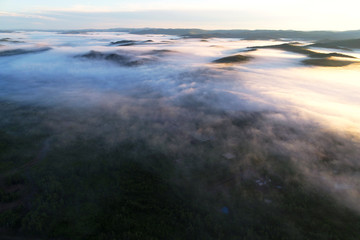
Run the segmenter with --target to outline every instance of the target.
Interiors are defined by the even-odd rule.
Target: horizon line
[[[0,29],[0,31],[97,31],[122,29],[125,30],[156,30],[154,29],[163,30],[192,30],[215,31],[285,31],[308,32],[343,32],[360,31],[360,29],[342,30],[331,30],[327,29],[309,30],[287,29],[274,29],[258,28],[254,29],[248,28],[249,29],[243,28],[228,28],[230,29],[222,28],[216,28],[212,29],[204,28],[186,27],[182,28],[160,27],[113,27],[109,28],[72,28],[74,29],[68,28],[61,29],[47,28],[18,28]]]

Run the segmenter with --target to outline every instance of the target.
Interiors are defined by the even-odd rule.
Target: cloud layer
[[[300,64],[304,56],[275,50],[263,49],[252,52],[242,53],[253,57],[251,61],[237,65],[219,65],[211,62],[216,59],[242,51],[251,46],[276,44],[272,41],[249,41],[234,39],[190,39],[161,35],[134,35],[123,33],[108,33],[66,34],[42,32],[1,33],[1,38],[10,38],[19,42],[3,42],[0,51],[15,49],[26,49],[28,53],[0,57],[0,97],[6,113],[0,122],[3,126],[16,119],[20,122],[32,121],[32,117],[21,113],[21,106],[29,106],[25,109],[46,109],[44,113],[36,111],[43,118],[39,124],[56,140],[55,147],[70,145],[77,139],[103,141],[107,148],[115,147],[125,139],[146,141],[153,149],[161,149],[173,157],[187,176],[201,182],[208,179],[195,176],[195,172],[210,166],[219,166],[240,186],[244,181],[252,181],[256,184],[265,182],[264,169],[274,176],[279,175],[277,167],[289,164],[294,165],[297,172],[306,179],[306,184],[324,190],[345,205],[357,210],[356,200],[360,197],[358,170],[360,105],[358,76],[359,68],[328,69],[307,67]],[[127,46],[118,46],[109,43],[123,40],[132,40],[135,44]],[[140,62],[134,65],[119,64],[118,58]],[[87,57],[90,51],[98,51],[101,57]],[[51,47],[49,51],[35,52],[45,47]],[[225,176],[213,175],[216,181]],[[282,179],[282,188],[289,179]]]

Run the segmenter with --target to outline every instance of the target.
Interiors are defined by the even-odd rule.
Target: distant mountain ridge
[[[314,40],[329,41],[349,39],[360,38],[360,30],[344,31],[307,31],[285,30],[217,30],[189,29],[181,29],[171,28],[167,29],[163,28],[146,28],[144,29],[126,29],[127,32],[134,34],[160,34],[177,35],[185,37],[194,38],[209,38],[213,37],[224,38],[241,38],[249,40],[283,39],[290,38],[288,39],[309,40]],[[117,30],[116,28],[111,30]]]
[[[358,39],[348,39],[344,40],[332,41],[318,42],[314,44],[310,45],[313,47],[328,48],[340,49],[347,50],[356,49],[360,49],[360,38],[356,38]]]
[[[57,32],[67,34],[79,34],[89,32],[105,32],[109,31],[114,32],[126,32],[134,34],[159,34],[174,35],[191,38],[209,38],[213,37],[222,38],[240,38],[248,40],[256,40],[279,39],[308,40],[323,41],[333,41],[360,38],[360,30],[342,31],[307,31],[285,30],[243,30],[239,29],[225,30],[208,30],[193,28],[112,28],[108,29],[91,29],[69,30],[56,30]],[[55,31],[53,30],[41,30],[44,31]],[[38,31],[40,30],[34,29],[32,29]]]
[[[180,35],[185,37],[202,38],[218,37],[221,38],[241,38],[249,40],[281,39],[285,39],[287,38],[291,39],[308,40],[320,40],[324,41],[329,40],[341,40],[355,38],[360,38],[360,30],[346,31],[306,31],[284,30],[213,30],[191,29],[161,29],[155,28],[153,29],[140,29],[130,30],[129,33],[140,34],[161,34]]]

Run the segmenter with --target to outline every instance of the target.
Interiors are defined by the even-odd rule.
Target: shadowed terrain
[[[52,51],[42,51],[35,54],[5,55],[0,58],[0,239],[60,239],[97,239],[261,239],[358,240],[360,233],[360,208],[358,202],[360,195],[360,146],[358,78],[359,71],[356,67],[322,68],[316,66],[340,64],[357,61],[357,54],[319,52],[308,48],[309,44],[279,41],[251,41],[235,39],[210,39],[206,41],[165,35],[138,35],[115,32],[98,32],[87,30],[62,35],[54,32],[19,32],[1,34],[1,38],[24,39],[21,49],[35,49],[41,43],[51,47]],[[9,42],[4,51],[13,51]],[[123,48],[117,44],[135,43]],[[181,34],[188,30],[170,30]],[[141,44],[150,39],[154,44]]]
[[[123,66],[127,66],[129,67],[141,65],[151,61],[151,59],[147,58],[137,59],[133,57],[128,56],[115,53],[103,53],[96,51],[89,51],[91,52],[81,55],[77,56],[77,57],[90,59],[97,60],[104,60],[112,62]]]
[[[360,39],[347,39],[349,40],[333,41],[322,41],[309,45],[312,47],[330,48],[339,49],[349,50],[354,49],[359,49],[360,47]]]
[[[111,42],[110,45],[123,46],[127,46],[138,45],[151,43],[154,41],[150,40],[141,41],[125,40],[119,40],[121,41]]]
[[[321,53],[311,50],[307,48],[309,46],[303,46],[289,43],[285,43],[285,44],[278,45],[262,46],[254,47],[250,47],[253,49],[266,48],[273,49],[277,49],[306,55],[311,58],[325,58],[334,57],[353,58],[357,58],[350,55],[343,54],[339,53]]]
[[[305,64],[306,65],[315,66],[334,67],[342,67],[347,66],[353,64],[357,64],[360,62],[350,61],[345,61],[341,60],[329,59],[316,58],[314,59],[306,59],[301,62]]]
[[[38,53],[50,50],[52,48],[46,47],[42,48],[30,49],[20,49],[8,50],[0,51],[0,57],[12,56],[17,55],[29,54],[34,53]]]
[[[246,62],[250,60],[251,58],[252,57],[241,55],[232,55],[234,56],[230,56],[218,59],[213,61],[213,63],[237,63]]]
[[[350,65],[355,63],[359,63],[359,61],[355,61],[343,60],[337,58],[356,59],[356,57],[350,55],[339,53],[333,52],[335,53],[323,53],[317,52],[307,48],[309,47],[317,45],[313,44],[305,46],[294,43],[285,43],[285,44],[265,46],[251,47],[251,49],[277,49],[290,52],[301,54],[308,56],[309,58],[302,61],[305,65],[317,66],[332,67],[342,67]]]

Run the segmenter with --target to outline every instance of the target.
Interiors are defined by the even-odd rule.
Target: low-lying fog
[[[355,209],[360,210],[356,203],[360,196],[359,156],[360,146],[360,68],[357,64],[346,67],[319,67],[307,66],[300,63],[306,56],[273,49],[259,49],[247,52],[247,47],[284,43],[277,41],[248,41],[236,39],[186,39],[174,36],[158,35],[133,35],[125,33],[62,34],[45,32],[0,33],[0,39],[8,38],[19,42],[1,41],[0,52],[9,54],[0,54],[0,100],[4,102],[11,101],[19,104],[41,106],[57,109],[71,109],[75,117],[64,114],[49,120],[55,132],[68,131],[73,133],[86,131],[86,123],[101,136],[107,134],[112,143],[117,139],[116,128],[109,127],[112,123],[102,122],[101,111],[112,112],[119,118],[135,117],[145,121],[159,121],[151,129],[156,132],[139,135],[159,142],[159,146],[167,142],[155,137],[162,127],[168,129],[167,118],[183,133],[176,132],[181,143],[184,131],[200,141],[216,138],[221,143],[220,156],[224,154],[229,159],[244,159],[236,148],[237,142],[245,141],[229,126],[224,126],[224,136],[217,134],[215,124],[226,123],[226,119],[254,113],[262,116],[261,121],[254,120],[255,127],[250,140],[255,154],[263,155],[267,152],[275,152],[288,155],[304,174],[308,174],[308,180],[336,195],[341,192],[342,200]],[[238,53],[252,58],[247,62],[235,64],[214,64],[214,60]],[[332,165],[322,167],[316,162],[325,155],[332,157]],[[174,152],[186,151],[187,144],[169,145]],[[92,110],[91,122],[86,122],[87,115],[78,112]],[[9,50],[24,49],[25,53],[13,54]],[[136,127],[136,131],[124,130],[128,134],[144,130]],[[360,52],[351,52],[353,56],[360,57]],[[136,42],[118,42],[124,40],[132,40]],[[340,172],[346,164],[346,172]],[[69,128],[69,120],[74,124]],[[271,144],[265,139],[272,139]]]
[[[319,121],[329,127],[334,125],[344,130],[359,132],[360,115],[360,67],[332,68],[301,66],[303,55],[276,50],[262,49],[244,54],[254,57],[250,62],[229,66],[209,64],[215,59],[240,52],[251,46],[271,45],[279,43],[274,41],[243,41],[236,39],[210,39],[201,41],[197,39],[182,39],[174,36],[136,35],[113,33],[95,33],[78,35],[37,32],[20,32],[9,34],[2,34],[1,38],[9,38],[20,42],[3,44],[1,51],[12,49],[29,49],[50,47],[51,50],[38,53],[22,54],[12,56],[0,57],[1,69],[1,97],[22,101],[36,102],[40,104],[58,104],[83,105],[105,101],[112,101],[114,95],[122,96],[131,94],[141,98],[152,92],[159,96],[167,98],[169,103],[187,95],[202,97],[207,94],[217,96],[216,100],[212,98],[207,99],[209,104],[228,110],[274,110],[290,112]],[[114,52],[135,58],[146,59],[146,63],[134,67],[120,66],[113,62],[102,60],[83,59],[75,56],[87,53],[92,50],[107,53]],[[124,46],[111,45],[109,43],[126,39],[138,41],[151,40],[154,42]]]

